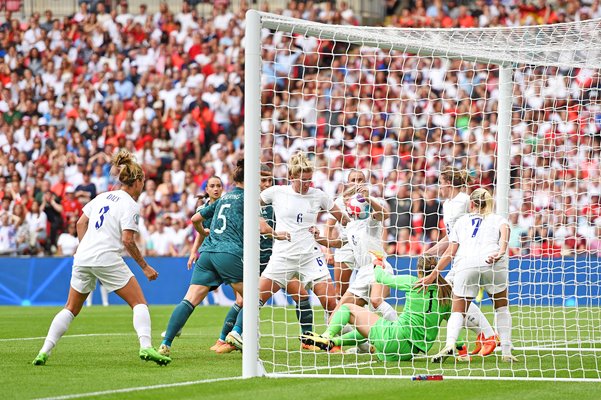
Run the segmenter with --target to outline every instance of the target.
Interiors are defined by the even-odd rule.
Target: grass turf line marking
[[[66,335],[61,338],[70,338],[89,337],[112,336],[126,336],[135,335],[135,331],[131,333],[105,333],[83,334]],[[6,338],[0,339],[0,342],[21,341],[41,340],[46,338],[46,336],[41,337],[33,337],[11,338]]]
[[[35,400],[64,400],[88,397],[92,397],[112,394],[125,393],[147,390],[161,389],[166,388],[187,386],[199,384],[244,379],[240,376],[233,377],[218,378],[181,382],[165,384],[160,384],[148,386],[134,387],[110,390],[92,392],[75,394],[58,396],[54,397],[40,398]]]
[[[104,333],[82,334],[66,335],[60,338],[73,338],[92,337],[115,336],[134,336],[136,335],[135,331],[130,333]],[[12,338],[4,338],[0,339],[0,342],[23,341],[41,340],[46,338],[46,336],[42,337],[34,337]],[[203,336],[198,334],[186,334],[186,336]]]

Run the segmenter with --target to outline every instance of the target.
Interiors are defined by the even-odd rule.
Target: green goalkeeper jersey
[[[242,258],[243,252],[243,237],[244,227],[243,222],[244,194],[244,190],[236,187],[231,191],[227,193],[215,202],[204,207],[198,211],[206,221],[211,219],[210,232],[201,245],[200,252],[228,253]]]
[[[438,335],[440,326],[442,321],[449,318],[451,310],[451,302],[441,306],[438,300],[437,294],[438,286],[432,285],[424,292],[419,292],[413,287],[418,278],[410,275],[401,275],[395,276],[386,272],[380,267],[376,267],[374,271],[376,281],[392,288],[406,292],[406,302],[402,312],[395,323],[408,330],[409,339],[415,347],[425,353],[431,348]]]

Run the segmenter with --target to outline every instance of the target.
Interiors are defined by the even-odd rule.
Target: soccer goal
[[[601,19],[553,25],[476,29],[408,29],[327,25],[249,10],[246,21],[245,54],[245,294],[243,376],[291,376],[406,377],[423,374],[440,374],[447,378],[587,380],[601,380],[601,272],[596,254],[601,251],[600,152],[601,102]],[[438,180],[440,170],[450,165],[470,172],[472,187],[485,187],[494,192],[497,213],[507,216],[511,223],[509,299],[513,320],[512,345],[518,362],[502,363],[499,354],[474,358],[468,363],[452,361],[436,365],[422,353],[409,361],[380,362],[372,354],[313,352],[300,349],[299,326],[293,303],[264,305],[259,311],[258,296],[259,258],[259,180],[261,164],[270,166],[277,184],[287,181],[286,162],[299,149],[310,155],[316,167],[312,183],[334,199],[345,183],[345,172],[355,168],[366,172],[373,195],[385,200],[391,210],[384,241],[395,274],[415,274],[415,258],[427,244],[442,239],[445,230],[437,216],[440,210]],[[403,310],[404,294],[392,291],[388,300],[399,312]],[[314,307],[315,332],[326,328],[322,310],[320,306]],[[494,328],[491,302],[486,295],[479,305]],[[445,324],[429,354],[437,352],[445,339]],[[467,343],[474,343],[475,335],[468,334]]]

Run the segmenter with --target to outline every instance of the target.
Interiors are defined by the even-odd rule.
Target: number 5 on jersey
[[[217,217],[217,219],[223,221],[223,223],[221,227],[217,229],[214,230],[215,233],[220,234],[224,232],[226,228],[227,224],[226,215],[225,217],[224,212],[227,208],[231,207],[231,204],[223,204],[220,208]]]

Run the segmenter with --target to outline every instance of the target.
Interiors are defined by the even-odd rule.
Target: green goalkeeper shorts
[[[413,347],[410,341],[410,330],[396,322],[389,321],[381,317],[371,328],[369,332],[369,342],[376,348],[376,356],[383,361],[407,361],[412,359],[413,355],[412,351]]]

